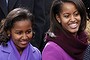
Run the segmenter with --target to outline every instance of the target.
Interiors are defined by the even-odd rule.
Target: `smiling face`
[[[28,44],[29,43],[30,43],[31,38],[32,40],[32,26],[31,21],[27,20],[23,20],[21,21],[16,21],[13,26],[13,27],[10,32],[10,34],[14,43],[18,50],[20,48],[25,48]]]
[[[61,22],[62,27],[66,30],[73,34],[76,34],[78,30],[80,25],[81,19],[80,15],[76,7],[73,3],[67,2],[65,3],[63,3],[61,13],[60,11],[59,15],[56,15],[56,19],[57,19],[60,24]]]

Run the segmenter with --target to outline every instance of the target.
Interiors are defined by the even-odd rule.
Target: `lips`
[[[27,44],[29,42],[27,41],[21,41],[20,43],[23,45]]]
[[[69,27],[73,29],[77,28],[78,24],[74,23],[75,24],[70,24]]]

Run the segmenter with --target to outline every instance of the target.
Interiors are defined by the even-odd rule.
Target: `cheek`
[[[10,36],[13,38],[11,39],[15,40],[19,40],[21,36],[14,34]]]
[[[64,22],[61,23],[61,24],[64,29],[67,29],[68,25]]]
[[[28,38],[31,39],[33,38],[33,35],[28,35]]]
[[[69,19],[62,18],[61,23],[61,25],[67,25],[69,21]]]
[[[81,21],[81,17],[79,15],[77,18],[79,24],[80,26]]]
[[[33,34],[33,33],[29,34],[28,33],[28,38],[31,39],[32,39],[34,35]]]
[[[80,22],[81,20],[81,16],[78,16],[77,18]]]
[[[11,37],[13,41],[16,45],[20,42],[18,42],[20,38],[20,37],[16,35],[12,35]]]
[[[61,24],[66,24],[69,20],[69,18],[66,18],[62,16],[60,16],[60,20]]]

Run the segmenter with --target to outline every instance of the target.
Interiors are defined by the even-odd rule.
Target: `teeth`
[[[77,27],[77,24],[70,24],[69,27],[73,29]]]

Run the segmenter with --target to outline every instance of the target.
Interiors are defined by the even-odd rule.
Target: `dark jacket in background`
[[[35,17],[35,21],[34,26],[35,36],[33,40],[31,41],[32,45],[33,45],[39,48],[39,49],[41,52],[44,46],[44,37],[43,36],[45,35],[44,30],[46,30],[46,28],[44,27],[46,19],[45,21],[45,13],[44,0],[34,0],[34,4],[33,13]]]
[[[87,14],[90,20],[90,0],[82,0],[84,3],[86,8]]]
[[[54,0],[45,0],[45,21],[46,19],[45,24],[45,28],[47,28],[43,31],[46,32],[47,32],[50,27],[50,10],[52,3]]]
[[[9,12],[15,8],[24,6],[27,7],[27,5],[32,12],[33,10],[34,0],[8,0],[8,7],[6,7],[4,2],[3,1],[5,0],[0,0],[0,21],[6,17]]]
[[[41,31],[42,34],[41,34],[41,40],[42,42],[40,43],[41,45],[40,45],[40,49],[42,51],[46,43],[46,42],[44,41],[45,39],[44,38],[45,38],[45,35],[47,31],[49,30],[50,27],[50,10],[53,0],[43,0],[45,2],[40,5],[43,6],[44,3],[44,8],[43,8],[44,16],[41,16],[45,18],[45,20],[42,21],[41,23],[42,23],[42,26],[40,26],[40,30],[43,30]],[[40,10],[38,14],[41,12]],[[35,38],[38,39],[38,37]],[[45,17],[44,16],[45,16]],[[40,18],[40,17],[39,17]],[[44,24],[43,23],[44,23]]]

